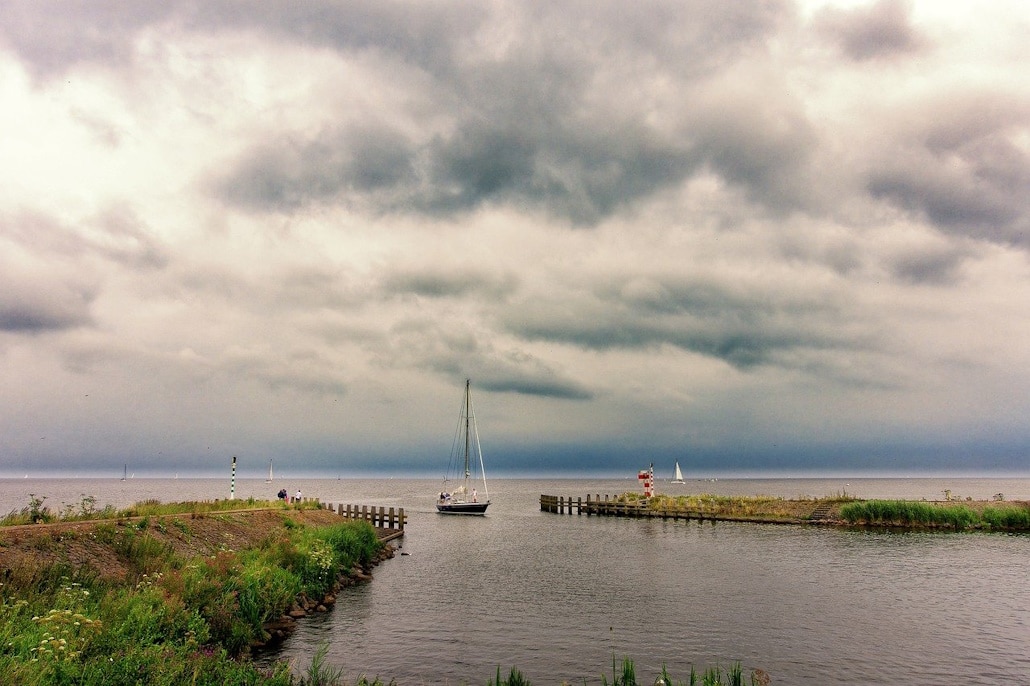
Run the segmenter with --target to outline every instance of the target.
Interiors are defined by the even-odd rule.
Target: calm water
[[[237,497],[265,497],[282,486],[330,501],[405,507],[410,516],[400,555],[378,566],[373,583],[347,590],[332,613],[303,620],[297,633],[273,656],[306,665],[319,643],[329,641],[329,657],[352,680],[363,674],[407,684],[486,683],[496,669],[517,666],[536,684],[599,682],[614,656],[634,658],[641,681],[649,684],[665,662],[673,678],[686,680],[691,666],[728,665],[736,662],[771,673],[774,684],[1030,684],[1030,537],[992,534],[871,533],[779,526],[643,521],[539,513],[540,493],[580,496],[636,490],[636,480],[501,480],[491,484],[492,507],[485,518],[438,516],[432,505],[439,481],[294,480],[270,486],[256,480],[237,483]],[[940,499],[947,488],[958,497],[1030,499],[1030,479],[735,479],[659,486],[659,492],[797,496],[827,496],[844,490],[860,497]],[[28,491],[47,496],[47,505],[78,502],[82,492],[119,506],[152,496],[163,500],[228,496],[227,482],[211,480],[30,480],[5,480],[0,512],[25,506]]]

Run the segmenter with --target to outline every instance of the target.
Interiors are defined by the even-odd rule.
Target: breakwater
[[[959,531],[974,530],[1012,532],[1030,531],[1030,501],[1000,501],[947,500],[943,501],[860,500],[843,494],[827,498],[790,500],[766,496],[730,497],[707,494],[674,497],[661,495],[643,498],[634,493],[617,496],[588,495],[584,498],[548,495],[540,495],[540,511],[554,513],[660,519],[789,524],[805,524]]]
[[[597,494],[578,497],[541,494],[540,501],[540,511],[558,514],[685,520],[794,524],[823,524],[838,523],[833,506],[824,501],[811,500],[799,501],[785,501],[781,499],[754,499],[745,510],[732,506],[737,499],[715,499],[706,506],[703,502],[700,507],[688,508],[675,506],[671,501],[664,499],[649,500]]]

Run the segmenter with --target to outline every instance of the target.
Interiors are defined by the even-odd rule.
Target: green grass
[[[890,500],[871,500],[847,504],[841,508],[841,517],[848,523],[883,526],[941,528],[959,530],[977,529],[1015,531],[1030,531],[1030,509],[1018,505],[986,507],[979,511],[966,505],[942,504],[922,502]]]
[[[605,675],[600,676],[603,686],[657,686],[678,686],[686,684],[690,686],[767,686],[770,682],[769,674],[759,669],[753,670],[745,681],[744,669],[738,662],[725,671],[719,666],[710,667],[700,674],[692,666],[687,682],[674,681],[670,676],[664,663],[660,673],[653,679],[638,680],[634,663],[626,656],[618,666],[613,655],[612,672],[612,679],[610,683]],[[528,684],[528,681],[520,681],[519,685]]]
[[[140,517],[156,517],[183,514],[195,516],[246,509],[318,509],[318,501],[310,500],[299,503],[285,503],[280,500],[257,500],[253,498],[237,500],[192,501],[165,503],[155,500],[142,501],[123,509],[107,506],[97,509],[95,497],[83,495],[78,505],[66,505],[56,512],[45,504],[46,497],[30,494],[29,504],[24,508],[12,511],[0,519],[0,526],[62,522],[89,521],[101,519],[124,519]]]
[[[850,502],[854,499],[846,495],[814,499],[789,499],[771,496],[727,496],[703,494],[675,496],[660,494],[646,500],[639,493],[628,493],[618,497],[625,502],[639,502],[646,505],[651,511],[687,514],[699,516],[782,519],[806,519],[816,507],[822,504],[837,504]]]
[[[331,588],[341,572],[373,558],[380,546],[372,527],[364,522],[343,522],[325,527],[301,527],[270,536],[256,548],[206,557],[184,558],[137,527],[101,526],[98,539],[106,540],[133,567],[132,582],[110,582],[91,572],[62,565],[10,571],[0,586],[0,683],[42,684],[231,684],[294,685],[298,683],[337,683],[321,677],[333,676],[323,664],[317,671],[320,681],[297,681],[284,663],[268,671],[259,670],[245,657],[252,642],[264,638],[264,623],[285,613],[300,594],[314,598]]]

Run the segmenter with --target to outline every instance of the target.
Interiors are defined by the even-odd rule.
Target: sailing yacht
[[[675,464],[675,474],[674,479],[672,479],[670,483],[679,484],[685,483],[683,477],[678,461]]]
[[[444,488],[438,495],[437,506],[438,512],[446,514],[484,515],[490,503],[480,442],[470,392],[470,382],[467,378],[464,398],[450,458],[449,470],[462,467],[461,484],[452,491],[447,490],[449,479],[445,479]],[[469,487],[473,469],[477,469],[482,478],[483,495],[481,500],[476,487]]]
[[[272,459],[270,457],[269,463],[269,467],[268,476],[266,480],[266,483],[272,483],[273,479]]]

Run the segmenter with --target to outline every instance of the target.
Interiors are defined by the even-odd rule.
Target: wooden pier
[[[580,514],[610,516],[627,516],[631,517],[652,516],[644,503],[632,503],[615,499],[607,495],[602,496],[588,494],[585,498],[548,495],[540,495],[540,511],[562,514]]]
[[[361,505],[339,504],[335,507],[335,512],[346,519],[367,521],[374,527],[385,531],[385,536],[381,533],[380,540],[387,541],[403,536],[407,516],[403,508]],[[334,510],[333,504],[323,504],[327,509]]]

